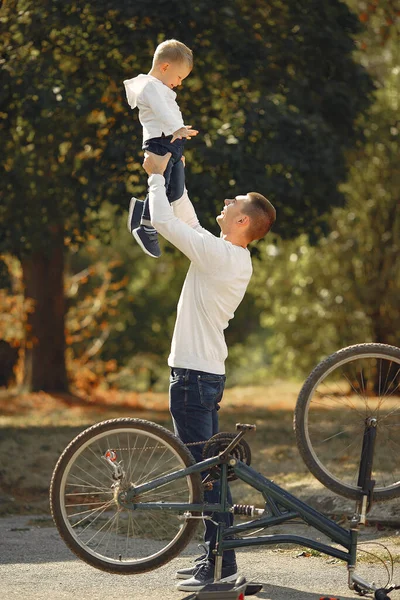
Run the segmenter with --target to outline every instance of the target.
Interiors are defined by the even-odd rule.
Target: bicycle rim
[[[375,501],[400,496],[400,349],[377,344],[362,344],[337,352],[316,368],[307,381],[299,397],[300,407],[296,412],[298,445],[303,458],[313,474],[325,485],[337,493],[354,498],[359,497],[361,492],[358,483],[359,468],[362,454],[363,440],[367,419],[374,419],[376,423],[376,438],[373,459],[372,479],[375,480],[374,495]]]
[[[175,512],[164,510],[153,511],[123,509],[117,500],[118,494],[132,485],[138,485],[186,467],[190,462],[180,448],[180,442],[176,440],[172,444],[168,438],[173,437],[166,429],[160,437],[161,427],[154,425],[148,428],[117,425],[110,429],[95,431],[74,448],[73,441],[61,457],[58,476],[54,476],[52,496],[53,514],[63,538],[74,552],[94,566],[112,572],[142,572],[164,564],[179,552],[191,538],[196,523],[186,520]],[[142,502],[198,502],[199,487],[193,475],[166,484],[161,487],[143,494],[141,498]],[[124,475],[118,477],[118,467]]]

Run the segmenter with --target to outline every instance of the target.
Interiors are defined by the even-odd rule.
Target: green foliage
[[[148,259],[133,241],[113,209],[105,205],[103,212],[113,224],[115,233],[115,243],[105,247],[97,238],[92,238],[78,251],[71,253],[65,279],[65,290],[68,306],[65,324],[66,332],[66,352],[68,375],[73,388],[82,394],[91,394],[95,389],[115,387],[132,390],[149,390],[160,379],[159,385],[165,386],[168,378],[166,363],[175,315],[176,301],[188,263],[178,252],[168,252],[165,248],[165,260],[161,262]],[[34,309],[33,302],[24,299],[21,263],[9,255],[2,255],[0,259],[1,264],[8,275],[9,287],[0,288],[0,339],[19,351],[20,360],[16,374],[18,384],[22,379],[23,356],[26,345],[25,334],[28,312]]]
[[[69,318],[83,310],[88,299],[108,290],[101,309],[92,320],[94,341],[107,337],[98,355],[107,363],[115,357],[126,366],[126,386],[132,386],[131,369],[144,368],[143,380],[152,385],[168,352],[179,288],[184,276],[186,260],[165,246],[163,260],[152,263],[115,228],[110,206],[125,212],[130,194],[144,195],[146,180],[140,164],[141,128],[126,104],[122,80],[149,69],[152,52],[161,40],[174,36],[194,48],[195,68],[178,94],[185,121],[199,129],[201,135],[187,143],[187,178],[190,191],[203,224],[210,225],[223,198],[255,188],[269,197],[278,208],[277,232],[285,237],[295,237],[299,231],[318,239],[324,229],[326,212],[344,202],[338,184],[346,178],[345,155],[362,140],[363,128],[356,119],[369,107],[372,84],[366,70],[353,59],[354,35],[360,30],[359,21],[340,0],[269,0],[235,0],[184,2],[180,0],[154,1],[89,0],[82,4],[57,0],[9,0],[0,7],[0,135],[3,141],[0,162],[0,250],[21,257],[42,249],[51,252],[53,233],[63,226],[66,244],[73,253],[69,264],[72,275],[92,266],[96,273],[70,302]],[[258,347],[266,330],[259,331],[258,310],[262,309],[256,294],[245,299],[227,333],[229,345],[234,345],[247,336]],[[109,306],[108,265],[118,259],[110,285],[129,275],[127,293],[120,294],[117,313]],[[91,342],[86,338],[78,339],[79,319],[72,344],[75,357],[84,357]],[[98,257],[90,256],[85,243],[93,235],[112,246],[108,249],[97,247]],[[257,365],[269,359],[272,349],[258,351]],[[230,365],[238,364],[246,353],[233,350]],[[40,340],[43,330],[32,333]],[[106,319],[105,329],[95,330]],[[101,311],[108,306],[106,318]]]
[[[10,255],[0,255],[0,269],[2,276],[0,283],[0,339],[17,348],[24,346],[25,338],[26,316],[28,312],[33,310],[32,302],[28,299],[24,299],[21,267],[19,261]]]
[[[74,314],[80,315],[75,320],[75,339],[66,338],[71,345],[72,354],[76,360],[74,370],[79,371],[79,364],[84,365],[100,375],[97,363],[109,363],[116,361],[116,368],[108,373],[102,384],[117,386],[122,389],[140,390],[152,388],[157,384],[165,387],[168,377],[167,361],[175,318],[177,301],[188,265],[187,259],[179,253],[161,242],[163,250],[163,258],[157,261],[146,256],[135,242],[126,229],[125,218],[118,217],[112,205],[103,205],[101,219],[108,221],[113,233],[109,245],[102,244],[96,236],[76,252],[70,254],[68,268],[68,280],[67,294],[69,301],[69,310],[67,318],[67,331],[71,332],[71,320]],[[91,316],[92,328],[83,327],[83,322]],[[88,357],[88,350],[93,346],[98,349],[95,355]],[[101,379],[99,375],[94,380],[98,386]],[[90,357],[90,365],[85,361]]]
[[[398,44],[399,18],[393,20],[388,31],[387,2],[377,7],[376,3],[368,3],[369,7],[375,8],[364,21],[371,26],[361,37],[359,59],[372,71],[377,83],[375,101],[368,114],[360,123],[364,130],[366,142],[362,149],[347,154],[350,166],[348,182],[341,188],[347,199],[347,207],[334,210],[329,220],[331,233],[312,248],[304,234],[289,242],[269,238],[262,243],[261,260],[256,269],[250,290],[256,300],[260,313],[260,325],[264,334],[263,348],[269,363],[264,370],[264,375],[304,376],[322,358],[341,347],[359,342],[372,341],[398,345],[400,334],[400,173],[398,167],[398,158],[400,150],[400,133],[398,118],[400,106],[400,87],[399,72],[400,49]],[[247,358],[248,365],[254,353],[256,364],[261,351],[258,346]],[[377,48],[381,48],[381,54],[375,55]],[[382,14],[385,18],[382,27]]]
[[[1,68],[3,84],[0,94],[1,128],[5,141],[2,154],[1,203],[0,219],[4,228],[0,244],[3,249],[18,254],[30,252],[49,243],[51,227],[60,223],[65,224],[66,232],[75,241],[83,238],[87,228],[87,212],[99,207],[99,197],[92,169],[102,169],[102,157],[107,146],[107,137],[118,113],[123,112],[120,93],[116,88],[114,76],[121,77],[125,64],[119,51],[117,40],[109,34],[107,24],[94,8],[87,5],[82,10],[76,4],[53,2],[10,1],[1,8],[1,52],[3,57]],[[107,161],[108,172],[112,171],[112,161]],[[102,173],[107,177],[107,169]]]
[[[62,222],[70,239],[83,242],[103,199],[126,208],[127,192],[144,193],[145,179],[138,161],[141,132],[124,99],[122,79],[148,69],[155,44],[172,35],[194,47],[196,68],[178,95],[186,120],[202,130],[200,137],[188,144],[188,178],[192,195],[199,203],[203,216],[211,217],[224,195],[255,188],[269,195],[279,209],[279,231],[291,236],[300,228],[312,233],[327,209],[343,200],[336,184],[346,176],[342,149],[353,146],[359,134],[354,126],[355,117],[367,107],[371,84],[364,70],[352,60],[353,35],[358,29],[357,20],[339,0],[296,2],[223,1],[217,5],[209,0],[191,3],[139,0],[128,5],[119,1],[88,1],[82,6],[74,2],[13,0],[3,4],[0,14],[1,51],[0,132],[5,141],[2,149],[0,191],[1,250],[20,254],[50,243],[49,229]]]

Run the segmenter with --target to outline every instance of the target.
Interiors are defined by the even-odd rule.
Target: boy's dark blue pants
[[[170,151],[172,155],[164,173],[166,191],[168,199],[170,203],[180,198],[183,194],[185,183],[184,165],[182,160],[185,139],[178,139],[171,143],[172,135],[166,136],[162,135],[161,137],[150,139],[144,142],[142,149],[164,157]],[[150,221],[149,198],[148,193],[145,199],[142,216],[142,219]]]

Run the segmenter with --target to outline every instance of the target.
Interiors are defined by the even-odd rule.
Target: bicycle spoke
[[[400,475],[400,441],[396,434],[400,425],[400,357],[396,358],[373,352],[374,345],[370,354],[360,352],[359,356],[355,346],[354,355],[337,362],[320,374],[308,397],[304,419],[307,443],[313,463],[331,479],[355,490],[357,486],[362,444],[366,428],[372,424],[378,429],[374,452],[372,477],[376,480],[375,489],[379,491],[398,486]]]
[[[93,510],[81,511],[77,513],[72,513],[68,514],[68,517],[71,522],[75,517],[85,515],[87,515],[79,521],[77,522],[72,522],[71,525],[72,527],[76,527],[80,525],[83,521],[88,520],[88,518],[96,514],[96,513],[101,514],[108,508],[110,507],[112,502],[110,500],[110,503],[104,505],[100,513],[100,508]]]
[[[92,478],[94,482],[101,486],[105,484],[102,482],[91,474],[91,473],[88,474],[86,470],[82,468],[79,464],[76,464],[75,467],[77,469],[81,471],[82,471],[82,473]],[[78,477],[79,476],[75,474],[71,475],[76,478],[78,481],[82,481],[83,482],[84,480]],[[109,477],[110,481],[112,481],[111,477],[110,479]]]
[[[81,445],[66,469],[60,491],[62,503],[63,518],[71,535],[85,553],[110,565],[111,572],[126,564],[131,567],[162,556],[172,545],[177,544],[185,532],[195,530],[193,521],[181,520],[177,513],[166,510],[150,510],[145,507],[146,502],[155,503],[159,502],[172,503],[193,502],[192,476],[185,476],[176,480],[162,483],[152,490],[148,490],[135,499],[135,508],[131,510],[122,504],[121,493],[141,484],[158,479],[185,468],[180,452],[190,457],[184,445],[179,452],[156,434],[151,434],[145,426],[142,430],[133,426],[115,430],[109,428]],[[166,432],[164,436],[173,438],[172,433]],[[199,489],[201,480],[196,474]],[[146,544],[141,543],[146,538]]]

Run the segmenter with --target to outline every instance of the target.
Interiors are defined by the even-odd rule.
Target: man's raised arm
[[[218,262],[217,238],[200,227],[193,206],[191,211],[191,216],[186,215],[187,219],[182,220],[176,216],[167,198],[163,174],[171,154],[160,156],[150,153],[146,153],[143,166],[149,176],[149,195],[151,222],[160,234],[185,254],[193,262],[206,269],[215,261]],[[189,203],[192,207],[188,197],[181,197],[181,204]]]
[[[179,199],[172,202],[171,204],[174,215],[194,229],[198,229],[201,228],[198,218],[193,205],[188,195],[186,186],[182,195]],[[156,174],[154,168],[158,173],[161,169],[157,164],[158,160],[164,157],[158,157],[154,160],[155,155],[150,157],[149,153],[146,153],[145,161],[143,164],[149,175]]]

